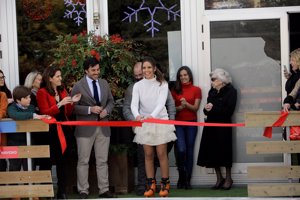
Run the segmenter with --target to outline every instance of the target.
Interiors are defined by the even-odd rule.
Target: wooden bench
[[[50,170],[40,171],[30,171],[31,167],[29,164],[28,171],[1,172],[0,173],[0,198],[16,198],[47,197],[54,197],[54,192],[53,188],[51,172]],[[7,146],[1,147],[0,153],[15,153],[17,158],[26,158],[30,160],[32,158],[45,158],[50,157],[49,145],[36,145],[34,146],[19,146],[15,147]],[[30,132],[42,132],[49,131],[49,125],[39,120],[14,121],[7,119],[3,119],[5,120],[0,120],[0,128],[2,122],[2,129],[5,129],[0,131],[9,133],[12,130],[5,131],[6,127],[3,127],[3,124],[11,123],[15,123],[15,132],[25,132],[30,138]],[[5,150],[13,148],[14,150],[10,152]]]
[[[271,183],[258,183],[248,184],[248,196],[255,197],[269,197],[292,196],[300,196],[300,183],[297,182],[300,177],[300,166],[291,166],[291,163],[280,166],[248,166],[248,179],[265,180],[270,181]],[[265,141],[247,142],[247,154],[282,154],[287,153],[290,157],[290,153],[300,153],[300,141],[288,141]],[[245,127],[269,127],[280,117],[280,112],[254,112],[250,113],[245,113]],[[295,111],[291,111],[288,116],[288,117],[282,126],[293,126],[300,125],[300,112]],[[287,180],[279,183],[273,183],[272,184],[272,180],[277,180],[280,179]],[[293,183],[293,179],[297,179],[296,182],[298,183]]]

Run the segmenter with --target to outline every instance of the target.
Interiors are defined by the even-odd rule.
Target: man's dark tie
[[[100,103],[98,91],[96,83],[96,80],[93,80],[92,82],[93,84],[94,98],[98,106],[100,106]]]

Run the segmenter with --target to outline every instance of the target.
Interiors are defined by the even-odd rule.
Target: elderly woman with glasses
[[[202,166],[208,168],[214,168],[217,176],[217,180],[216,184],[211,189],[221,189],[228,190],[231,188],[233,181],[231,177],[232,157],[232,127],[211,127],[205,126],[203,129],[198,158],[197,165]],[[210,73],[211,83],[212,86],[208,93],[207,102],[203,109],[204,113],[207,117],[206,122],[213,123],[226,123],[230,124],[232,121],[231,119],[235,109],[237,98],[237,93],[236,89],[232,85],[232,80],[228,72],[223,69],[219,68]],[[225,167],[226,171],[226,176],[224,179],[221,172],[221,167]]]

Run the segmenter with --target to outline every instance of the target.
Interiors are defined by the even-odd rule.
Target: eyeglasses
[[[218,79],[216,78],[211,78],[211,82],[213,82]]]
[[[0,77],[0,80],[4,80],[5,78],[5,76],[1,76],[3,77]]]

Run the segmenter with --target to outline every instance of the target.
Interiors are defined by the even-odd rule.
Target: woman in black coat
[[[205,126],[203,130],[198,157],[197,165],[202,166],[209,168],[214,168],[216,172],[217,180],[216,184],[211,189],[222,189],[229,190],[231,187],[233,182],[231,177],[232,157],[232,127],[211,127]],[[204,113],[207,117],[206,122],[213,123],[227,123],[229,124],[233,121],[231,119],[235,109],[237,98],[237,92],[235,88],[231,85],[232,80],[228,72],[222,69],[216,69],[210,73],[212,87],[208,94],[207,103],[203,109]],[[224,180],[221,171],[221,167],[226,167],[226,176]]]

